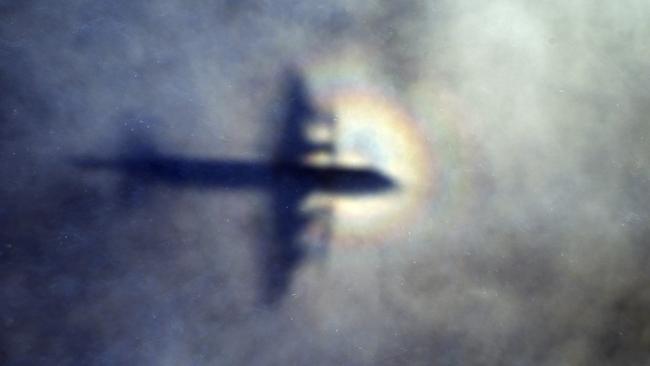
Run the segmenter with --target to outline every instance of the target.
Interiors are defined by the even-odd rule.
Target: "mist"
[[[285,0],[269,1],[68,1],[57,4],[36,1],[0,2],[0,360],[2,364],[251,365],[643,365],[650,358],[650,276],[645,268],[649,258],[650,116],[650,5],[643,1],[425,1],[301,2]],[[408,222],[391,227],[390,235],[361,237],[334,237],[328,257],[306,262],[294,276],[290,293],[277,307],[260,307],[258,303],[256,252],[272,231],[268,196],[262,191],[188,190],[162,186],[147,189],[142,198],[126,206],[117,198],[120,176],[109,172],[83,173],[69,162],[79,155],[118,156],[124,149],[125,134],[146,133],[160,151],[193,157],[270,160],[277,137],[273,120],[281,100],[281,74],[294,65],[317,85],[319,60],[351,60],[363,76],[357,81],[393,96],[414,118],[430,148],[435,181],[421,183],[437,187]],[[334,233],[347,223],[334,219]]]

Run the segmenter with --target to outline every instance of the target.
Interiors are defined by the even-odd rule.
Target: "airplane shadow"
[[[146,198],[146,191],[157,185],[164,185],[180,189],[223,190],[262,190],[270,195],[273,229],[272,237],[260,241],[256,253],[260,284],[260,302],[270,306],[281,300],[289,290],[294,273],[305,258],[305,246],[299,238],[303,228],[315,217],[303,211],[302,205],[306,197],[313,192],[332,192],[354,194],[373,193],[393,188],[394,184],[392,180],[371,169],[336,167],[316,167],[304,163],[304,157],[317,150],[333,152],[333,143],[313,143],[306,138],[305,128],[322,114],[312,102],[304,80],[296,70],[288,70],[284,78],[283,103],[279,114],[272,116],[270,123],[283,126],[276,142],[277,149],[268,161],[258,161],[205,159],[160,153],[141,131],[129,129],[127,139],[128,143],[118,157],[100,158],[88,155],[73,159],[73,163],[78,167],[87,170],[109,170],[121,175],[119,194],[123,202],[141,201]]]

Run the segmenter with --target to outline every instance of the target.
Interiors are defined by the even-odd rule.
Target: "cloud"
[[[330,3],[317,5],[283,1],[216,2],[211,5],[166,0],[147,3],[86,4],[78,1],[55,6],[36,1],[0,8],[0,229],[0,345],[8,364],[52,363],[59,364],[450,364],[639,364],[648,358],[650,326],[647,263],[649,152],[647,69],[647,5],[639,0],[597,5],[588,1],[529,3],[502,0],[481,4],[467,1]],[[422,123],[442,173],[452,183],[418,225],[407,229],[395,244],[338,249],[322,262],[309,263],[297,273],[291,296],[275,310],[256,306],[256,247],[269,237],[271,219],[264,193],[205,192],[156,187],[135,207],[123,207],[116,197],[121,179],[109,173],[85,174],[66,161],[79,154],[117,155],[130,128],[145,129],[160,150],[201,157],[269,158],[270,118],[279,101],[279,73],[290,64],[308,63],[316,55],[336,55],[348,49],[358,50],[369,76],[379,75],[376,87],[396,96]]]

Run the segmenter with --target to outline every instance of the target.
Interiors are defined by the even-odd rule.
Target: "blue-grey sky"
[[[644,1],[595,2],[591,1],[338,1],[95,1],[0,1],[0,363],[10,365],[287,365],[643,365],[650,356],[650,280],[646,266],[649,255],[650,128],[648,124],[650,8]],[[315,95],[328,93],[331,82],[385,96],[403,112],[391,156],[403,152],[399,174],[430,169],[431,174],[409,176],[418,187],[436,187],[388,217],[390,231],[383,230],[381,219],[355,227],[357,219],[379,214],[371,203],[341,204],[329,255],[305,262],[294,276],[288,296],[274,308],[259,307],[257,252],[274,228],[265,192],[200,191],[152,186],[141,204],[127,207],[116,197],[121,177],[109,172],[83,173],[69,163],[71,157],[87,154],[110,156],[123,154],[125,135],[146,133],[160,151],[189,156],[270,160],[278,128],[272,124],[282,103],[281,80],[288,66],[301,68]],[[354,132],[354,120],[345,120],[338,132],[345,148],[370,145],[389,132]],[[367,99],[341,98],[342,111],[391,111],[390,107],[357,108]]]

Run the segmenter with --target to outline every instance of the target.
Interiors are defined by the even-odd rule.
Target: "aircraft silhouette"
[[[273,224],[274,237],[266,241],[259,254],[262,302],[272,304],[281,299],[288,289],[294,272],[306,255],[305,245],[298,238],[299,234],[314,217],[300,210],[302,203],[309,194],[319,192],[341,195],[373,194],[395,188],[395,181],[378,171],[370,168],[347,167],[336,165],[313,165],[305,162],[305,157],[316,152],[335,153],[334,142],[313,142],[307,137],[306,130],[308,126],[318,120],[333,129],[334,120],[318,110],[312,102],[303,79],[297,71],[289,71],[285,78],[285,102],[282,119],[284,126],[274,158],[271,162],[201,159],[160,153],[141,144],[136,151],[122,157],[110,158],[83,157],[73,160],[77,166],[86,169],[105,169],[119,172],[124,175],[126,184],[122,192],[128,195],[148,184],[159,183],[177,187],[190,187],[224,189],[261,189],[269,191],[272,196]],[[328,245],[331,225],[328,221],[322,244]],[[327,219],[332,215],[326,211]]]

